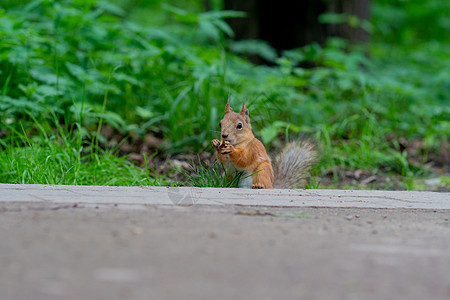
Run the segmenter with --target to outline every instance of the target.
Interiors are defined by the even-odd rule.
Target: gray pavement
[[[352,192],[313,190],[278,191],[226,190],[215,189],[197,192],[193,189],[69,187],[0,185],[0,299],[300,299],[450,299],[450,259],[449,194],[429,193],[396,193],[393,198],[384,192],[356,191]],[[281,200],[279,206],[271,202]],[[205,195],[217,197],[209,200]],[[428,207],[413,208],[408,205]]]
[[[52,202],[65,203],[96,203],[131,204],[136,205],[143,204],[166,205],[180,204],[185,205],[240,205],[288,207],[341,207],[378,208],[411,208],[434,209],[450,209],[450,193],[403,191],[334,190],[305,190],[273,189],[265,190],[239,189],[172,187],[155,187],[151,186],[139,187],[112,187],[90,186],[62,186],[40,185],[22,185],[0,184],[0,201]]]

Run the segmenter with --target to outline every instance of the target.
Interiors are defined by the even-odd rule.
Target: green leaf
[[[171,13],[175,16],[178,21],[189,24],[196,24],[199,19],[199,15],[192,13],[191,13],[186,10],[167,4],[162,4],[162,8]]]
[[[323,24],[341,24],[346,22],[348,18],[346,14],[328,13],[324,13],[319,16],[319,22]]]
[[[98,1],[97,6],[104,11],[109,13],[114,14],[121,17],[125,16],[125,12],[123,9],[116,5],[108,1]]]
[[[211,11],[205,12],[200,14],[201,17],[209,19],[216,19],[235,18],[242,18],[246,17],[246,13],[241,11],[224,10],[222,11]]]
[[[234,33],[232,29],[225,21],[221,20],[215,20],[214,19],[213,24],[223,32],[230,37],[234,37]]]
[[[39,81],[46,83],[50,85],[56,85],[58,82],[58,77],[50,68],[43,66],[38,66],[40,67],[35,67],[30,70],[29,72],[33,78]]]
[[[254,55],[258,55],[266,60],[270,62],[275,62],[278,57],[276,52],[267,42],[259,40],[242,40],[240,41],[234,41],[230,43],[230,49],[234,52],[240,54]]]
[[[83,82],[88,77],[87,74],[86,70],[81,67],[78,65],[67,62],[65,64],[70,74],[75,77],[79,80]]]
[[[157,114],[149,109],[137,106],[135,110],[136,110],[136,114],[140,117],[144,119],[149,119],[156,115]]]

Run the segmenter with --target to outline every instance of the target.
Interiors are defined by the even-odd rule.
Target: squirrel
[[[240,187],[251,187],[257,189],[284,188],[296,188],[304,182],[304,178],[311,166],[316,161],[316,153],[312,144],[305,142],[295,142],[289,143],[279,155],[275,159],[274,168],[262,142],[255,137],[252,131],[248,110],[245,103],[244,103],[240,113],[233,112],[228,99],[228,101],[225,107],[225,113],[224,118],[220,121],[221,135],[221,140],[213,139],[211,142],[217,153],[217,157],[227,171],[228,176],[233,173],[243,171],[244,178],[240,183]]]

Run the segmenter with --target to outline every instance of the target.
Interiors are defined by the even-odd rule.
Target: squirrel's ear
[[[240,114],[244,117],[247,122],[248,122],[249,117],[247,116],[249,116],[249,112],[247,108],[245,103],[244,102],[242,109],[241,108]]]
[[[232,112],[232,109],[230,105],[230,93],[228,96],[227,103],[225,107],[225,114]]]
[[[225,107],[225,114],[232,112],[232,109],[228,103]]]

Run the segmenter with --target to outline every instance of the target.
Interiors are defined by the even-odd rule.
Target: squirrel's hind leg
[[[265,163],[258,166],[256,173],[252,175],[252,188],[257,189],[263,189],[273,188],[273,184],[274,178],[272,167],[270,163]]]

